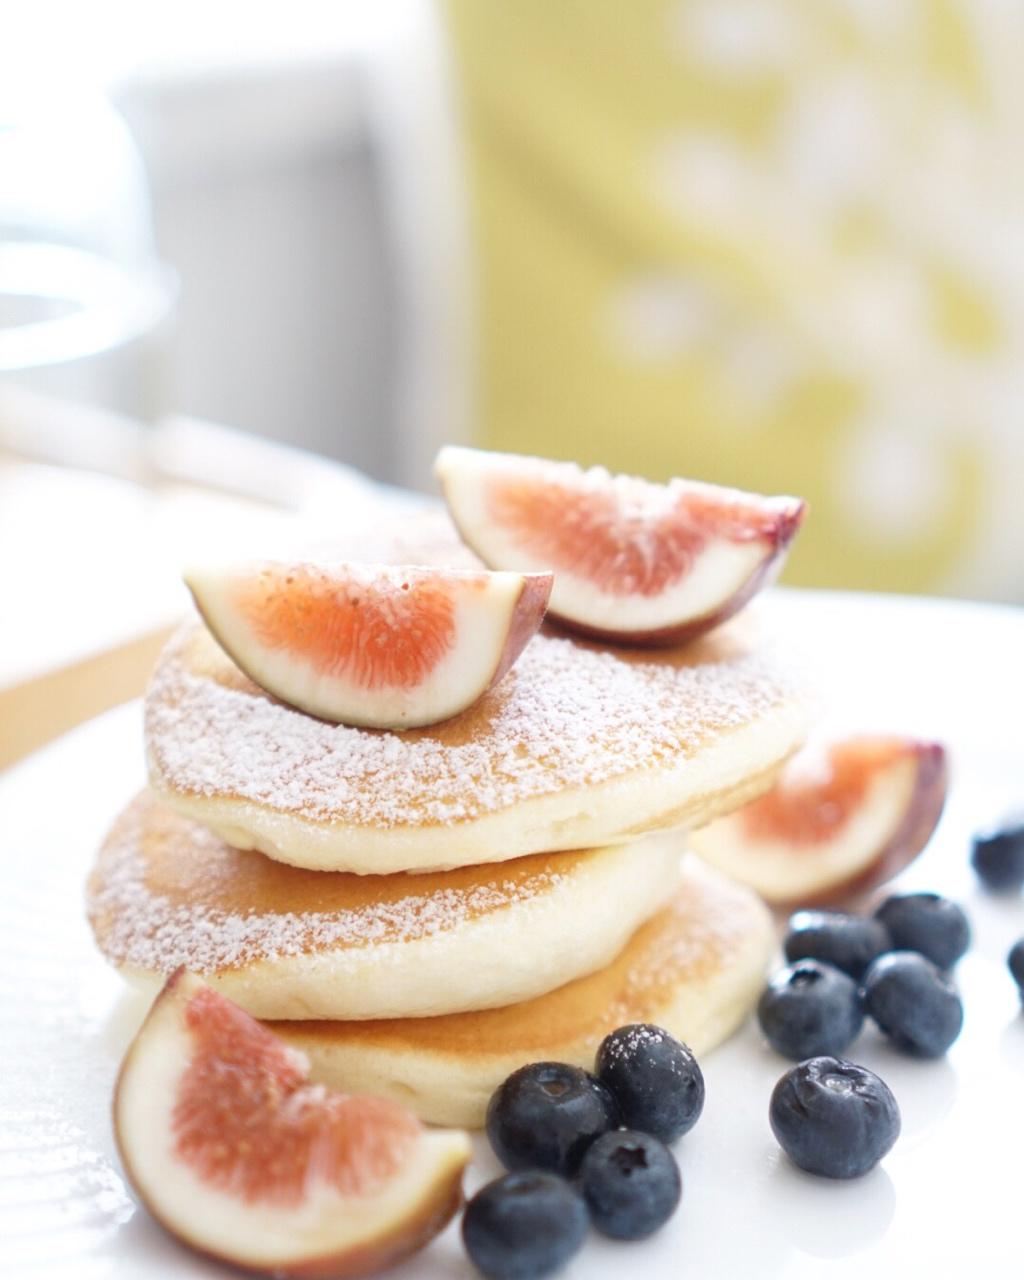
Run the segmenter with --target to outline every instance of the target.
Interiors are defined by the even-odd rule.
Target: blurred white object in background
[[[360,100],[361,53],[323,37],[332,54],[311,60],[213,63],[196,70],[186,64],[126,72],[112,89],[148,167],[159,250],[181,276],[172,370],[175,411],[244,429],[336,457],[380,477],[389,475],[392,305],[383,225]]]
[[[437,77],[438,23],[429,0],[397,0],[390,6],[336,5],[330,0],[291,0],[288,6],[254,6],[242,0],[161,0],[149,6],[126,0],[33,0],[0,48],[0,94],[13,74],[32,76],[52,95],[86,79],[104,89],[127,125],[145,167],[156,245],[179,283],[164,391],[153,397],[162,409],[232,426],[328,455],[387,480],[428,477],[425,445],[412,452],[403,428],[410,417],[444,424],[456,415],[436,385],[446,367],[447,310],[439,324],[435,307],[451,296],[444,253],[421,253],[420,240],[433,246],[448,222],[432,207],[423,210],[423,178],[438,166],[434,148],[410,146],[404,126],[395,159],[410,170],[396,174],[391,151],[378,147],[377,86],[422,138],[433,137],[433,87],[418,71],[421,62]],[[8,394],[0,410],[0,442],[38,430],[38,405],[18,407]],[[393,220],[395,184],[412,193],[426,230],[416,228],[417,210],[402,201],[400,229]],[[409,272],[404,235],[408,223],[417,234],[416,271]],[[132,407],[131,394],[107,402]]]
[[[434,491],[433,460],[442,443],[473,443],[474,370],[476,366],[472,228],[469,214],[455,80],[441,14],[434,0],[393,0],[383,10],[365,54],[364,91],[368,129],[379,173],[394,276],[395,336],[393,417],[390,427],[396,442],[388,478],[415,489]]]
[[[168,326],[176,291],[175,276],[156,259],[144,169],[126,126],[101,94],[90,90],[6,79],[0,91],[0,415],[4,410],[3,389],[12,384],[75,403],[95,405],[152,420],[165,408],[162,369]]]

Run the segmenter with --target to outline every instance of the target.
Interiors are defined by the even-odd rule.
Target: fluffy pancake
[[[200,624],[188,624],[172,638],[159,660],[146,697],[146,743],[151,784],[170,806],[212,828],[233,846],[258,849],[280,861],[311,869],[374,873],[443,869],[515,858],[536,852],[593,847],[662,828],[700,825],[762,793],[803,738],[808,714],[790,663],[747,615],[681,649],[653,652],[603,648],[593,643],[547,634],[536,635],[506,678],[466,712],[440,725],[398,733],[327,724],[274,700],[243,675]]]
[[[358,1019],[438,1014],[523,1001],[601,967],[618,954],[636,928],[669,902],[677,884],[682,845],[678,834],[657,834],[633,845],[528,857],[501,864],[414,876],[361,876],[296,869],[230,846],[199,825],[167,809],[146,791],[130,803],[107,836],[87,888],[88,915],[101,951],[130,979],[157,983],[182,964],[258,1017]]]
[[[641,927],[610,966],[533,1000],[503,1008],[440,1017],[364,1022],[276,1022],[272,1029],[311,1056],[314,1078],[352,1092],[368,1091],[397,1098],[430,1122],[471,1127],[482,1125],[490,1094],[512,1070],[531,1061],[560,1060],[592,1069],[597,1046],[608,1032],[628,1022],[649,1021],[664,1027],[702,1054],[728,1036],[746,1015],[761,990],[774,939],[770,913],[753,893],[727,880],[691,856],[685,860],[680,887],[672,904]]]

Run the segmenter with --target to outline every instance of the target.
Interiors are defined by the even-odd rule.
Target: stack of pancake
[[[100,948],[128,979],[154,985],[184,964],[311,1055],[315,1077],[343,1089],[391,1095],[436,1123],[480,1126],[490,1094],[508,1073],[526,1062],[553,1058],[591,1067],[599,1040],[624,1022],[655,1021],[702,1053],[733,1031],[759,992],[773,940],[769,915],[758,899],[685,854],[686,830],[727,812],[765,790],[804,735],[806,710],[780,648],[746,615],[679,650],[633,652],[541,631],[503,681],[460,717],[429,728],[398,732],[331,725],[280,703],[242,675],[198,619],[183,626],[160,657],[146,697],[146,741],[151,787],[131,803],[108,834],[89,884],[87,909]],[[375,552],[377,560],[414,559],[416,532]],[[421,560],[445,558],[425,530]]]

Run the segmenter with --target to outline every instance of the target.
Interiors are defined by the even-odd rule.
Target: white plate
[[[766,1102],[785,1065],[749,1027],[705,1061],[708,1103],[700,1124],[678,1147],[685,1185],[683,1207],[667,1228],[646,1244],[623,1246],[592,1238],[565,1276],[713,1279],[828,1277],[1020,1276],[1024,1271],[1020,1218],[1021,1141],[1024,1136],[1024,1018],[1004,961],[1008,947],[1024,930],[1024,900],[988,898],[976,889],[967,862],[970,832],[1009,805],[1024,802],[1024,613],[996,608],[841,595],[780,593],[788,624],[821,666],[835,724],[915,732],[944,739],[952,751],[955,778],[948,810],[928,852],[899,880],[900,887],[936,888],[965,902],[975,930],[975,946],[958,969],[966,1007],[965,1031],[945,1062],[923,1063],[900,1057],[867,1031],[849,1054],[887,1079],[903,1108],[904,1133],[883,1166],[855,1184],[837,1184],[800,1174],[781,1156],[768,1127]],[[109,1098],[119,1059],[143,1011],[97,955],[82,917],[82,884],[104,828],[143,778],[138,706],[128,706],[81,728],[0,779],[2,886],[0,893],[0,1274],[43,1280],[155,1280],[232,1274],[179,1248],[138,1208],[121,1175],[109,1128]],[[454,1229],[393,1275],[447,1280],[472,1274]],[[480,1143],[469,1186],[494,1175],[496,1164]]]

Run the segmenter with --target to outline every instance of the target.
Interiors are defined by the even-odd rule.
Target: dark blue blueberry
[[[898,1137],[901,1124],[899,1108],[888,1086],[874,1073],[858,1065],[833,1056],[821,1056],[798,1064],[782,1076],[772,1092],[769,1113],[771,1128],[784,1151],[795,1164],[811,1174],[847,1180],[867,1173],[889,1152]]]
[[[507,1175],[483,1187],[468,1203],[462,1222],[462,1236],[468,1254],[479,1271],[495,1280],[529,1280],[550,1275],[563,1267],[582,1245],[588,1226],[588,1214],[583,1200],[565,1179],[549,1173],[531,1171]]]
[[[527,1065],[510,1075],[490,1099],[486,1120],[487,1135],[498,1158],[508,1169],[544,1169],[567,1176],[574,1175],[587,1148],[597,1137],[620,1124],[619,1108],[611,1092],[596,1077],[578,1067],[556,1062],[544,1062]]]
[[[692,1129],[701,1115],[705,1099],[705,1084],[701,1070],[691,1050],[660,1027],[639,1023],[623,1026],[605,1038],[597,1053],[596,1074],[615,1096],[621,1112],[622,1123],[630,1128],[651,1134],[665,1142],[672,1142]]]
[[[862,992],[866,1012],[897,1047],[918,1056],[930,1058],[942,1056],[959,1036],[963,1021],[963,1008],[958,993],[947,977],[930,961],[916,952],[894,951],[877,959],[865,975]]]
[[[624,1129],[605,1134],[594,1142],[583,1159],[580,1172],[583,1193],[594,1226],[605,1235],[624,1240],[640,1240],[650,1235],[666,1222],[678,1206],[682,1188],[680,1172],[671,1151],[656,1137],[633,1130]]]
[[[775,975],[763,993],[758,1006],[758,1017],[761,1028],[770,1045],[782,1055],[797,1061],[825,1054],[838,1055],[857,1037],[863,1024],[863,1013],[857,985],[848,975],[833,967],[816,960],[805,959],[785,968]]]
[[[813,958],[834,966],[858,980],[873,960],[892,948],[891,941],[885,928],[875,919],[836,911],[804,910],[790,917],[784,948],[787,960],[794,961],[805,958]]]
[[[1019,988],[1022,1001],[1024,1001],[1024,937],[1014,944],[1009,953],[1007,961],[1010,972]]]
[[[892,940],[892,949],[919,952],[941,969],[950,969],[968,949],[971,939],[970,928],[966,915],[958,904],[935,893],[923,892],[889,896],[875,912],[875,917],[887,929]]]
[[[971,857],[972,864],[979,877],[988,888],[998,891],[1019,890],[1024,886],[1024,821],[1016,821],[1003,827],[976,835],[973,842]]]

